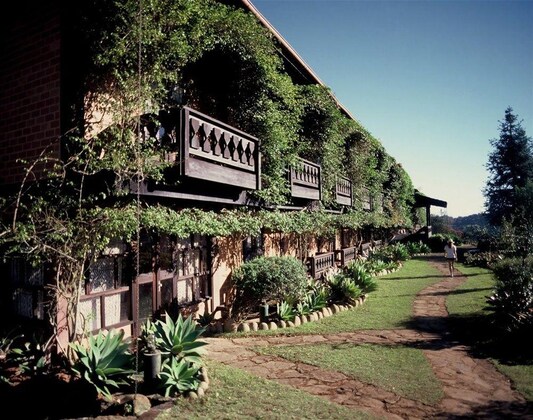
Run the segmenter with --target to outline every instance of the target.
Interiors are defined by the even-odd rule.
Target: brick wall
[[[18,10],[2,22],[0,57],[0,185],[12,184],[21,181],[24,172],[21,164],[16,162],[18,158],[33,162],[47,146],[52,145],[51,152],[54,157],[59,157],[60,113],[60,19],[58,2],[53,0],[38,2],[21,0]]]

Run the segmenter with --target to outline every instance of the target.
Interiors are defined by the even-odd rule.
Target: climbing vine
[[[53,263],[56,297],[71,297],[77,294],[90,261],[98,256],[114,236],[132,240],[139,223],[143,229],[184,237],[193,233],[214,236],[256,235],[263,230],[331,238],[339,228],[358,229],[367,226],[385,228],[410,224],[413,189],[408,175],[360,123],[343,114],[325,87],[297,84],[287,73],[275,39],[251,14],[211,0],[151,0],[142,2],[144,19],[138,19],[139,2],[135,0],[90,0],[69,5],[64,49],[72,58],[67,92],[70,128],[50,149],[63,151],[64,160],[53,159],[45,150],[36,162],[28,162],[27,176],[17,196],[5,202],[4,213],[12,218],[2,226],[1,242],[8,254],[30,256],[37,264]],[[167,166],[163,150],[140,130],[139,115],[157,115],[160,110],[175,108],[177,90],[184,92],[182,102],[259,138],[262,157],[262,189],[254,194],[272,207],[291,203],[285,170],[301,157],[320,163],[323,169],[323,202],[319,211],[233,210],[172,209],[161,205],[145,204],[138,210],[129,197],[132,183],[162,180]],[[335,208],[335,183],[340,176],[347,176],[353,183],[356,207],[344,213]],[[366,194],[382,202],[382,210],[364,211],[361,204]],[[48,175],[36,183],[35,167],[45,165]],[[71,325],[70,333],[74,335],[75,325]]]

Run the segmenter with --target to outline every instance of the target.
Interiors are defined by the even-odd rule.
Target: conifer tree
[[[526,134],[512,108],[508,107],[505,111],[505,117],[500,123],[500,137],[489,141],[494,149],[489,155],[487,166],[489,173],[489,178],[484,191],[486,212],[491,225],[500,226],[504,219],[511,220],[516,209],[521,208],[522,193],[518,193],[524,190],[529,181],[533,180],[533,171],[532,140]]]

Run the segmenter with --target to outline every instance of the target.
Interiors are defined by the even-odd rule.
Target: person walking
[[[447,243],[444,248],[445,258],[447,261],[450,274],[451,277],[454,277],[454,263],[457,259],[457,249],[452,239],[449,239]]]

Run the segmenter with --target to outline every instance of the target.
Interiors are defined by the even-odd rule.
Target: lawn
[[[185,419],[312,419],[377,419],[364,412],[336,404],[291,387],[257,377],[238,369],[229,367],[209,360],[207,364],[210,380],[210,388],[203,399],[191,402],[184,399],[178,399],[175,406],[170,410],[159,415],[157,420],[164,420],[180,418]]]
[[[399,346],[359,345],[324,345],[288,346],[256,349],[264,353],[273,354],[292,360],[298,360],[328,369],[340,371],[362,381],[384,388],[407,398],[416,400],[432,405],[437,403],[442,397],[442,390],[421,350]],[[364,305],[315,322],[305,324],[296,328],[290,328],[281,330],[231,334],[230,336],[317,334],[328,334],[366,330],[375,330],[404,328],[412,322],[412,305],[417,293],[430,285],[442,280],[442,274],[422,259],[414,259],[406,262],[400,270],[377,279],[378,290],[370,294]]]
[[[232,368],[210,361],[208,365],[211,381],[210,390],[202,400],[194,403],[180,400],[175,408],[157,418],[164,420],[172,418],[247,419],[277,418],[290,419],[318,419],[371,418],[363,412],[354,411],[292,388],[256,377],[236,368]],[[259,348],[258,352],[272,354],[292,360],[298,360],[327,369],[340,371],[357,379],[392,391],[407,398],[434,405],[442,398],[442,391],[439,384],[420,350],[401,346],[357,345],[350,344],[332,345],[323,343],[319,345],[282,346]],[[344,332],[373,329],[395,329],[408,327],[412,320],[412,304],[418,292],[428,286],[442,280],[442,274],[423,259],[415,259],[406,262],[400,271],[377,279],[378,290],[370,294],[364,305],[297,328],[228,335],[233,336],[273,334],[318,334]],[[461,340],[485,353],[491,344],[490,312],[485,311],[486,297],[490,295],[493,285],[491,271],[458,265],[459,270],[468,276],[467,281],[447,298],[447,305],[453,330]],[[491,357],[495,364],[502,372],[510,377],[518,390],[531,401],[533,397],[533,365],[516,363],[507,359]]]
[[[406,398],[419,401],[426,404],[433,405],[438,403],[444,395],[440,384],[423,354],[420,350],[401,346],[385,346],[366,344],[324,344],[301,346],[281,346],[256,348],[260,353],[279,356],[294,361],[299,361],[319,367],[338,371],[366,383],[372,384]]]
[[[521,345],[516,343],[512,343],[506,339],[498,340],[490,321],[491,313],[487,309],[486,300],[493,290],[494,280],[491,271],[483,268],[458,265],[458,269],[468,277],[467,281],[457,289],[447,300],[447,305],[451,321],[457,334],[483,356],[489,357],[497,368],[504,374],[510,378],[515,388],[529,401],[533,401],[533,361],[531,355],[530,344]]]
[[[298,327],[272,331],[266,330],[248,333],[235,333],[230,336],[273,335],[328,334],[366,330],[375,330],[405,328],[412,319],[412,305],[416,295],[419,291],[430,285],[442,280],[442,274],[422,259],[414,259],[406,262],[400,270],[385,276],[377,278],[378,287],[377,291],[370,293],[365,303],[361,306],[315,322],[307,323]]]

